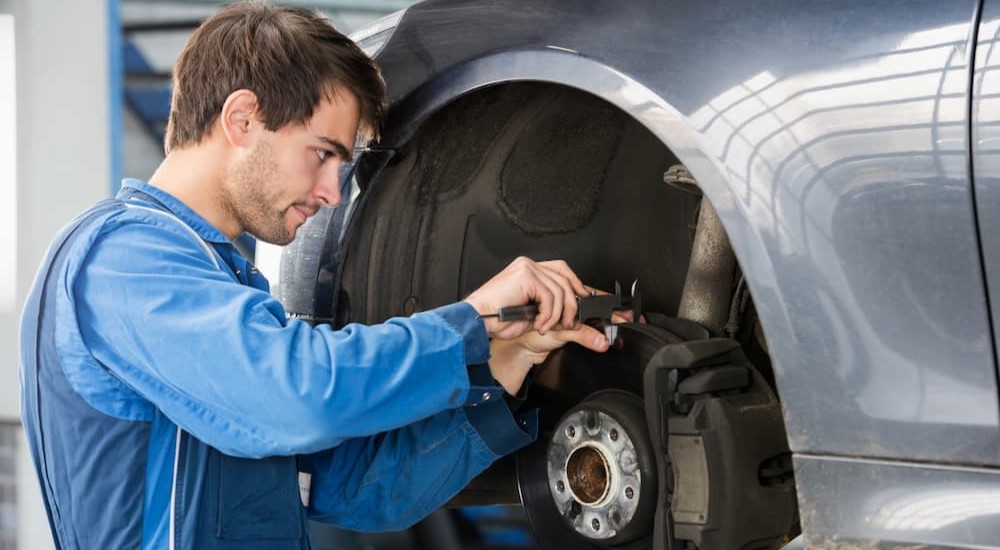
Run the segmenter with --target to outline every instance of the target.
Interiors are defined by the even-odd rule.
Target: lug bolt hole
[[[611,429],[609,435],[611,440],[613,441],[617,441],[619,436],[618,431],[615,429]]]
[[[566,435],[570,438],[574,438],[576,434],[576,430],[574,426],[571,425],[566,428]]]
[[[634,489],[630,486],[629,486],[625,488],[625,495],[627,499],[633,499],[634,497]],[[561,480],[559,483],[562,484]],[[560,487],[560,491],[562,490]]]
[[[557,491],[561,493],[565,491],[565,485],[563,481],[559,480],[556,485]]]
[[[600,529],[600,522],[597,518],[593,519],[591,524],[594,531],[599,531]]]

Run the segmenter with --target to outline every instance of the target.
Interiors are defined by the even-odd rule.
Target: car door
[[[1000,0],[983,0],[979,31],[976,43],[972,93],[972,167],[975,203],[993,332],[994,349],[997,350],[996,330],[1000,323]]]

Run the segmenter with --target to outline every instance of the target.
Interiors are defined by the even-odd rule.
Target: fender
[[[853,258],[838,257],[837,251],[809,250],[810,235],[788,231],[809,231],[808,224],[785,222],[794,206],[799,217],[812,207],[788,195],[791,181],[748,181],[746,161],[741,168],[729,158],[740,142],[753,143],[755,127],[744,126],[729,134],[714,131],[703,110],[686,117],[659,92],[622,71],[572,50],[552,46],[495,52],[454,65],[410,93],[395,105],[386,142],[403,143],[427,117],[457,98],[500,83],[527,81],[552,83],[590,93],[612,103],[651,131],[688,167],[719,214],[752,291],[768,339],[792,450],[801,453],[824,453],[1000,464],[1000,439],[995,370],[990,349],[989,330],[971,210],[955,211],[956,205],[971,193],[968,181],[943,182],[939,189],[908,187],[915,195],[902,203],[944,200],[949,217],[960,214],[946,232],[914,245],[951,247],[949,278],[962,280],[946,286],[963,307],[973,309],[965,337],[938,325],[939,319],[916,319],[912,315],[955,317],[953,309],[932,301],[917,304],[911,312],[899,311],[902,325],[912,329],[908,340],[930,332],[948,332],[930,356],[907,356],[891,338],[904,329],[876,326],[869,313],[841,303],[855,291],[839,264]],[[951,443],[930,449],[920,443],[927,435],[927,422],[943,426],[940,435]],[[886,186],[863,189],[878,201],[881,194],[896,192]],[[802,153],[793,147],[778,153],[788,159]],[[886,236],[854,233],[852,239],[878,239]],[[834,163],[819,170],[835,173],[843,164]],[[968,173],[953,174],[950,168],[939,176],[966,178]],[[751,86],[773,86],[760,77]],[[844,420],[834,425],[826,420],[831,414]],[[841,133],[816,139],[837,140]],[[826,207],[826,216],[837,215]],[[975,404],[960,407],[948,403]],[[852,196],[851,204],[863,200]]]
[[[529,4],[500,0],[427,0],[396,19],[397,33],[381,33],[378,55],[394,103],[383,144],[404,145],[430,117],[462,97],[512,82],[544,83],[585,92],[610,103],[644,127],[691,171],[722,222],[753,296],[767,338],[795,467],[806,537],[816,546],[830,540],[933,541],[957,545],[995,542],[995,529],[902,528],[883,517],[889,502],[935,502],[934,487],[966,486],[995,489],[1000,453],[997,365],[974,209],[969,116],[973,50],[980,1],[887,0],[876,5],[858,2],[808,4],[771,0],[752,3],[690,3],[666,0],[578,5],[558,0],[537,0]],[[974,516],[985,521],[996,516],[992,508]]]

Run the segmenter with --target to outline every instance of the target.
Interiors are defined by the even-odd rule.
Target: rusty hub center
[[[572,452],[565,467],[570,488],[574,495],[584,504],[594,504],[601,500],[607,493],[609,482],[609,468],[604,456],[592,446],[583,446]]]

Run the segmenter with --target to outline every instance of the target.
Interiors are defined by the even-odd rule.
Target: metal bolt
[[[627,499],[633,499],[634,497],[634,492],[633,487],[629,486],[625,488],[625,495]]]
[[[609,435],[611,440],[613,441],[617,441],[619,436],[618,431],[615,429],[611,429]]]
[[[599,520],[595,518],[595,519],[592,520],[592,524],[591,524],[594,531],[599,531],[600,529],[600,524]]]
[[[563,481],[559,480],[556,485],[557,491],[561,493],[565,491],[565,485]]]
[[[567,437],[571,438],[575,437],[576,433],[575,427],[571,425],[567,427],[566,431]]]

